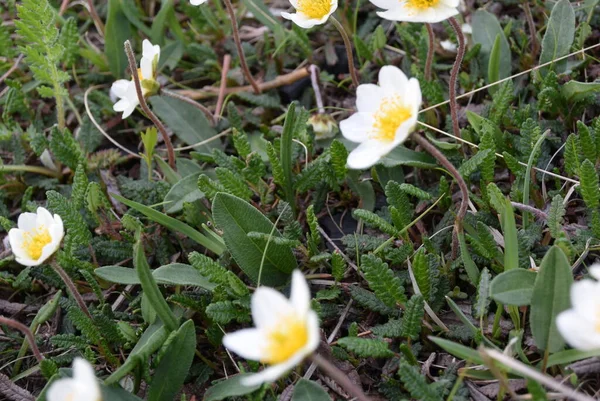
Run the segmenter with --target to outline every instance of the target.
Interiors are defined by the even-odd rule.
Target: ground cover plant
[[[7,0],[0,3],[0,361],[0,399],[64,401],[285,400],[594,400],[600,391],[600,265],[595,265],[600,247],[600,67],[600,1],[381,0],[338,2],[334,0],[143,0]]]

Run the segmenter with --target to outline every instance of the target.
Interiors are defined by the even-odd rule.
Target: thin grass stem
[[[339,21],[335,17],[331,16],[329,18],[332,23],[336,28],[340,34],[344,42],[346,50],[348,62],[348,65],[353,84],[356,89],[360,83],[359,79],[354,63],[354,59],[353,55],[352,46],[348,35],[346,31]]]
[[[449,93],[449,97],[453,130],[456,137],[461,137],[460,128],[458,118],[458,102],[457,104],[458,77],[465,53],[465,38],[459,23],[453,16],[448,20],[456,34],[458,41],[457,55],[450,74]]]

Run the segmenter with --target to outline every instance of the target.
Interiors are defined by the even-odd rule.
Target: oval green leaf
[[[205,393],[203,401],[216,401],[223,400],[229,397],[240,396],[250,394],[262,386],[260,385],[248,386],[244,386],[241,384],[241,380],[246,377],[254,375],[250,373],[244,373],[229,377],[229,378],[219,382],[208,389]]]
[[[331,401],[331,399],[326,391],[321,386],[314,382],[304,379],[300,379],[294,388],[293,396],[292,397],[292,401]]]
[[[535,281],[538,274],[533,271],[522,269],[514,269],[502,273],[493,279],[491,283],[491,296],[494,300],[503,304],[517,306],[530,305]]]

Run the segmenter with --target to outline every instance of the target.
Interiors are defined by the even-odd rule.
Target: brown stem
[[[89,0],[87,1],[88,5],[90,14],[97,28],[104,37],[105,27],[102,20],[99,16],[97,12],[93,3],[93,0]]]
[[[246,78],[254,90],[256,94],[260,93],[260,88],[257,83],[252,76],[246,61],[244,53],[239,35],[239,31],[235,13],[232,5],[231,0],[224,0],[231,22],[232,26],[233,34],[234,41],[237,48],[238,54],[240,61],[242,69]]]
[[[161,93],[167,96],[177,99],[186,103],[193,106],[203,112],[207,118],[211,121],[214,126],[217,122],[215,118],[208,108],[207,108],[200,103],[174,92],[165,89],[161,89]]]
[[[537,60],[537,55],[539,51],[539,43],[537,37],[535,23],[533,19],[532,13],[528,1],[525,1],[523,5],[528,26],[528,29],[530,33],[531,57],[533,60]]]
[[[175,162],[175,155],[172,143],[165,127],[151,110],[148,105],[143,94],[140,79],[137,70],[137,66],[134,53],[130,41],[126,40],[124,45],[128,60],[130,70],[132,74],[136,89],[138,100],[143,111],[158,129],[160,131],[167,149],[169,164],[171,168],[176,169]]]
[[[81,295],[78,291],[75,285],[71,279],[68,275],[56,261],[57,260],[52,260],[51,265],[55,272],[59,275],[73,297],[77,303],[80,309],[91,319],[92,319],[91,315]]]
[[[359,401],[370,401],[370,398],[366,396],[362,390],[349,379],[347,375],[336,367],[334,365],[318,354],[314,353],[310,358],[319,368],[338,384],[342,387],[354,398]]]
[[[21,323],[15,320],[7,318],[3,316],[0,316],[0,324],[6,325],[22,332],[26,338],[38,362],[41,362],[44,358],[36,344],[35,339],[31,331],[28,327]]]
[[[228,53],[224,56],[221,74],[221,80],[219,88],[219,92],[216,105],[215,112],[214,116],[215,120],[221,117],[222,113],[222,109],[225,97],[225,93],[227,88],[227,76],[230,66],[231,61],[231,57]]]
[[[334,17],[330,15],[329,19],[339,32],[343,39],[347,54],[348,64],[349,69],[351,76],[353,84],[356,88],[360,83],[359,79],[354,63],[354,59],[352,49],[352,45],[350,41],[349,37],[346,31],[339,21]]]
[[[453,130],[454,135],[459,138],[461,138],[461,136],[458,118],[457,87],[458,81],[458,77],[465,53],[465,38],[459,23],[453,16],[448,21],[454,30],[458,40],[457,54],[456,59],[451,71],[449,87],[449,97]]]
[[[427,29],[428,34],[429,44],[426,62],[425,66],[424,77],[427,82],[431,79],[432,71],[433,58],[434,58],[435,35],[431,24],[427,23],[425,25]]]

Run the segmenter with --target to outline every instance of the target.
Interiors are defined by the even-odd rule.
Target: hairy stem
[[[175,155],[172,143],[164,125],[162,123],[151,110],[148,105],[143,94],[140,79],[137,73],[137,66],[134,53],[130,42],[128,39],[124,45],[126,54],[127,54],[130,70],[132,74],[136,89],[138,100],[143,111],[158,129],[160,131],[167,149],[169,164],[171,168],[176,169],[175,160]]]
[[[54,258],[51,262],[51,265],[55,272],[59,275],[73,297],[77,303],[79,307],[90,319],[92,318],[90,313],[81,295],[78,291],[75,285],[71,279],[68,275],[56,261]]]
[[[224,0],[230,20],[231,20],[234,41],[237,48],[238,54],[243,72],[253,89],[256,94],[260,93],[260,88],[259,86],[252,76],[248,67],[244,53],[239,35],[239,31],[235,13],[231,0]]]
[[[200,103],[174,92],[162,88],[161,93],[167,96],[177,99],[195,107],[204,113],[207,118],[211,121],[214,126],[217,122],[215,118],[208,108],[207,108]]]
[[[355,399],[359,401],[370,401],[370,398],[366,396],[362,390],[349,379],[347,375],[317,353],[313,353],[310,358],[315,365],[342,387]]]
[[[356,87],[360,84],[357,72],[354,63],[354,59],[352,49],[352,45],[350,41],[349,37],[346,31],[339,21],[334,17],[330,15],[329,19],[339,32],[343,39],[346,50],[348,62],[348,65],[352,80],[354,86]]]
[[[7,318],[3,316],[0,316],[0,324],[6,325],[15,329],[21,331],[28,341],[33,353],[36,358],[38,362],[41,362],[44,358],[38,348],[33,335],[29,328],[23,324],[15,320]]]
[[[458,118],[457,87],[458,81],[458,77],[465,53],[465,38],[459,23],[453,16],[448,21],[454,30],[458,40],[457,54],[456,59],[451,71],[449,87],[449,97],[453,130],[454,135],[459,138],[461,138],[461,136]]]
[[[427,23],[425,25],[427,29],[429,42],[427,57],[425,66],[424,77],[427,82],[431,79],[432,71],[432,67],[434,55],[435,35],[431,24]]]

